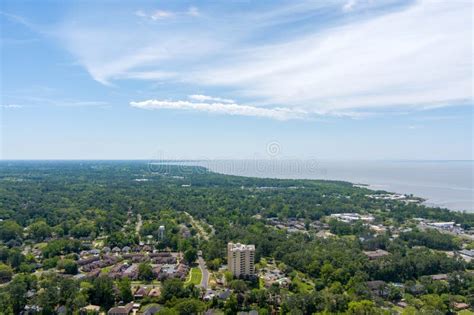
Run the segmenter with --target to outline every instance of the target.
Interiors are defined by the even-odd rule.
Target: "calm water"
[[[275,160],[213,160],[189,163],[204,166],[213,171],[226,174],[256,177],[286,178],[295,179],[315,179],[342,180],[360,184],[367,184],[371,188],[400,193],[411,194],[424,198],[428,205],[444,207],[454,210],[465,210],[474,213],[474,189],[473,185],[474,161],[331,161]]]

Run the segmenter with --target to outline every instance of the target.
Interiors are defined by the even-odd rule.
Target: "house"
[[[459,253],[464,260],[468,262],[469,262],[474,259],[474,250],[469,250],[465,249],[460,251],[459,252]]]
[[[62,305],[58,306],[57,306],[55,310],[56,312],[56,314],[61,315],[65,315],[67,314],[67,310],[66,306]]]
[[[215,291],[214,291],[211,289],[207,289],[207,290],[203,297],[203,300],[208,301],[212,300],[216,295],[215,296]]]
[[[176,272],[176,276],[181,279],[185,279],[188,273],[189,269],[189,267],[185,264],[181,263],[177,265]]]
[[[99,257],[95,256],[94,257],[86,258],[78,260],[77,263],[80,266],[84,266],[88,264],[90,264],[96,261],[99,261],[100,259]]]
[[[83,315],[94,314],[98,314],[100,311],[100,306],[90,304],[86,306],[81,308],[80,310],[80,314]]]
[[[160,274],[161,270],[162,269],[160,265],[153,267],[152,270],[153,274],[155,278],[158,278],[159,274]]]
[[[95,278],[99,276],[101,272],[101,269],[95,269],[91,270],[91,271],[87,273],[86,278],[91,279]]]
[[[410,286],[406,286],[405,289],[405,290],[414,295],[419,295],[424,293],[425,291],[426,293],[425,287],[421,284],[417,283]]]
[[[381,297],[384,297],[388,295],[388,289],[386,284],[385,281],[377,280],[373,280],[375,281],[368,281],[366,282],[367,286],[373,295]]]
[[[374,251],[366,251],[362,252],[370,259],[368,260],[373,260],[381,258],[386,256],[390,253],[384,250],[378,249]]]
[[[110,315],[128,315],[132,312],[133,306],[133,302],[129,303],[124,306],[120,306],[114,307],[109,310],[107,314]]]
[[[469,304],[465,303],[462,303],[456,302],[452,304],[454,305],[453,306],[456,311],[464,310],[469,308]]]
[[[145,315],[154,315],[160,311],[161,307],[161,306],[158,305],[154,305],[150,307],[142,314]]]
[[[292,281],[288,278],[286,277],[282,277],[284,278],[281,278],[275,281],[277,282],[280,287],[284,288],[288,288],[290,286],[291,282]]]
[[[159,297],[161,294],[161,292],[159,288],[157,287],[152,289],[151,289],[148,294],[149,297]]]
[[[334,234],[327,230],[322,230],[316,233],[316,237],[320,238],[324,238],[324,239],[334,236]]]
[[[442,281],[440,280],[447,281],[448,279],[448,275],[446,274],[439,274],[435,275],[431,275],[431,279],[435,281]]]
[[[224,300],[228,299],[230,297],[231,293],[232,292],[228,289],[226,289],[226,290],[218,294],[218,298]]]
[[[24,310],[25,311],[20,312],[20,315],[24,315],[35,314],[39,313],[43,310],[42,309],[40,306],[36,305],[25,305]]]
[[[141,286],[135,291],[134,296],[136,299],[140,299],[148,295],[149,289],[149,288],[145,286]]]
[[[132,265],[128,267],[125,271],[122,272],[121,277],[123,278],[127,277],[131,280],[136,280],[138,277],[138,265],[136,264],[132,264]]]
[[[117,254],[121,252],[121,249],[120,248],[116,246],[116,248],[115,246],[112,250],[113,253]]]

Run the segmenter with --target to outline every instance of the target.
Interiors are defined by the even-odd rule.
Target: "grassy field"
[[[200,269],[198,268],[191,268],[189,276],[186,282],[184,283],[188,284],[191,283],[195,285],[199,285],[201,281],[202,277],[202,273]]]

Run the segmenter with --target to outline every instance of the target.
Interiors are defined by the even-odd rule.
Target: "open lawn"
[[[195,285],[199,285],[201,281],[202,277],[202,273],[200,269],[195,267],[196,268],[191,268],[189,276],[185,283],[187,284],[191,283]]]

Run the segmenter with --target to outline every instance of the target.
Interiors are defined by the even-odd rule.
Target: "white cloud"
[[[163,109],[184,110],[198,111],[219,114],[261,117],[279,120],[300,119],[304,118],[308,115],[306,112],[298,110],[285,108],[265,108],[246,105],[241,105],[233,103],[226,103],[212,102],[214,103],[184,101],[180,100],[176,101],[166,100],[158,100],[153,99],[137,102],[134,101],[130,102],[130,106],[142,109],[155,110]]]
[[[293,8],[289,17],[284,8],[235,17],[229,15],[210,17],[209,23],[199,24],[186,23],[173,25],[172,30],[162,26],[153,29],[104,26],[99,27],[70,25],[60,29],[63,42],[97,81],[107,84],[118,79],[158,80],[184,83],[198,89],[204,86],[208,89],[225,87],[231,96],[241,95],[257,104],[303,109],[308,113],[329,114],[341,114],[379,111],[386,108],[423,109],[472,102],[472,13],[471,2],[467,0],[451,1],[420,0],[409,6],[399,7],[396,11],[375,15],[365,15],[363,20],[355,18],[346,23],[323,29],[318,23],[290,32],[291,36],[273,37],[258,41],[248,40],[266,31],[265,27],[286,23],[302,13],[300,6],[310,11],[312,2],[306,2]],[[356,1],[348,0],[334,10],[355,10]],[[150,13],[140,12],[136,15],[150,16]],[[161,13],[157,17],[168,15]]]
[[[4,105],[0,105],[1,108],[10,109],[19,109],[24,107],[23,105],[13,104],[8,104]]]
[[[156,21],[165,19],[170,18],[175,16],[174,12],[163,10],[155,10],[151,12],[146,12],[142,10],[135,11],[135,15],[139,17],[149,19],[153,21]]]
[[[200,16],[200,12],[198,8],[193,6],[192,6],[188,8],[187,13],[188,15],[198,17],[196,16]]]
[[[235,103],[235,101],[234,100],[216,97],[208,96],[206,95],[194,94],[187,97],[191,99],[191,100],[200,101],[212,101],[226,103]]]
[[[155,10],[150,16],[152,20],[167,19],[165,18],[173,17],[174,15],[172,12],[168,11],[160,10]]]
[[[445,105],[472,100],[472,56],[471,43],[472,33],[469,2],[459,1],[445,2],[421,1],[414,6],[402,11],[389,14],[368,21],[353,23],[321,33],[311,34],[293,41],[252,49],[239,53],[230,65],[199,71],[189,80],[203,84],[237,87],[248,97],[258,98],[272,104],[286,104],[324,111],[335,111],[400,106],[419,108],[438,104]]]
[[[193,6],[190,6],[186,11],[180,12],[176,12],[165,10],[159,10],[149,11],[139,10],[135,11],[135,15],[141,18],[143,18],[152,21],[157,21],[182,16],[187,16],[196,17],[200,16],[200,12],[198,8]]]
[[[347,12],[352,10],[355,5],[356,5],[357,1],[358,0],[349,0],[344,4],[343,9],[343,11]]]
[[[103,101],[90,101],[67,99],[58,98],[50,97],[34,96],[22,95],[15,95],[14,98],[19,100],[21,103],[25,103],[29,106],[45,106],[68,107],[94,107],[107,108],[111,105],[107,102]],[[5,105],[0,105],[0,107],[10,109],[17,109],[25,107],[24,105],[10,104]]]

